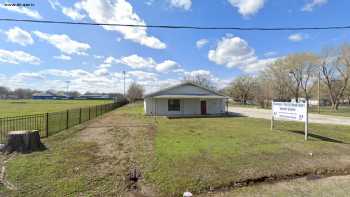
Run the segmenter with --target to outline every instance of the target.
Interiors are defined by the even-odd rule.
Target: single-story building
[[[226,113],[228,108],[227,103],[228,97],[220,94],[214,91],[200,86],[192,83],[187,82],[181,84],[170,87],[144,96],[144,111],[146,115],[163,116],[177,116],[200,115],[213,115],[222,114]]]
[[[113,97],[107,94],[85,94],[78,97],[78,99],[94,100],[108,100],[113,99]]]

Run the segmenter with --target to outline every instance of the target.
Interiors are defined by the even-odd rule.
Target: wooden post
[[[66,115],[66,129],[70,128],[69,127],[69,110],[67,110]]]
[[[89,105],[88,110],[89,108],[88,112],[89,114],[88,119],[90,120],[91,119],[90,114],[91,114],[90,111],[91,107]]]
[[[46,134],[46,137],[49,137],[49,113],[46,113],[45,117],[46,115],[46,126],[45,130]]]
[[[82,108],[80,108],[79,115],[79,124],[83,123],[82,122]]]
[[[271,121],[271,130],[275,129],[274,128],[274,116],[272,114]]]
[[[96,118],[98,114],[97,111],[97,106],[95,106],[95,116]]]

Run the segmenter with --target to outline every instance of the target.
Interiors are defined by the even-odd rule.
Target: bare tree
[[[206,88],[211,89],[216,89],[216,88],[212,80],[210,75],[203,73],[198,73],[194,75],[185,75],[182,81],[185,82],[190,82]]]
[[[247,104],[247,100],[255,98],[254,97],[254,90],[256,86],[256,81],[254,77],[248,76],[240,76],[233,80],[229,86],[229,93],[231,97],[236,99],[240,100],[241,103],[246,104]]]
[[[136,83],[137,82],[132,82],[134,83],[131,83],[128,89],[127,93],[127,97],[130,102],[134,102],[138,99],[142,99],[143,97],[144,92],[144,88],[143,86]]]
[[[299,54],[294,54],[290,55],[283,60],[286,71],[292,79],[292,87],[296,101],[298,101],[300,95],[299,91],[302,90],[307,101],[309,98],[312,85],[312,80],[315,79],[318,70],[317,69],[318,59],[314,54],[310,53],[297,53]]]
[[[265,72],[261,72],[256,78],[256,87],[254,93],[254,95],[256,103],[260,105],[260,107],[264,108],[268,108],[270,106],[271,102],[272,99],[273,101],[273,89],[274,83]]]
[[[347,87],[350,75],[350,44],[344,44],[337,48],[331,48],[325,49],[323,54],[321,57],[321,68],[323,76],[323,81],[327,87],[329,95],[332,105],[332,110],[338,110],[340,102],[340,98],[342,98]]]
[[[271,82],[270,87],[272,91],[272,99],[274,99],[280,101],[289,101],[292,96],[291,92],[292,94],[293,92],[295,96],[296,95],[292,87],[293,87],[293,83],[289,75],[289,72],[286,66],[285,67],[286,64],[284,59],[280,59],[275,62],[267,67],[261,74],[262,78],[267,79],[262,81],[264,82],[268,81]]]

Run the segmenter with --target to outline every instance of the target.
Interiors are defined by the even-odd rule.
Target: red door
[[[201,114],[203,115],[207,114],[207,106],[206,101],[201,101]]]

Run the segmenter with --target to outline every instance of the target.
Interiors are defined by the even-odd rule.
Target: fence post
[[[46,126],[45,130],[46,134],[46,137],[49,137],[49,113],[46,113]]]
[[[97,117],[98,113],[97,114],[98,110],[97,112],[98,107],[96,105],[95,108],[95,113],[96,111],[95,117]]]
[[[90,120],[91,119],[90,114],[91,114],[90,111],[91,107],[89,105],[88,110],[89,108],[88,112],[89,114],[88,119]]]
[[[67,110],[66,114],[67,112],[66,117],[66,129],[70,128],[69,127],[69,110]]]
[[[79,124],[83,123],[82,122],[82,108],[80,108],[79,115]]]

